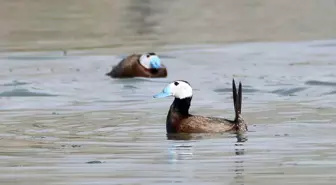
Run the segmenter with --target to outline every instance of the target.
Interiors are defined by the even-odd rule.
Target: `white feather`
[[[190,85],[182,81],[176,81],[174,82],[169,85],[170,87],[171,92],[174,97],[177,98],[182,99],[190,97],[192,97],[193,93],[192,89]],[[178,82],[178,85],[175,85],[175,82]]]
[[[146,56],[148,55],[147,54],[143,54],[140,58],[140,64],[147,69],[148,69],[152,68],[150,66],[150,58]]]

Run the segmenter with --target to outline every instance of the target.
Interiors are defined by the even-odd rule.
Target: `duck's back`
[[[119,65],[114,66],[110,73],[106,74],[112,77],[134,77],[134,66],[138,64],[138,61],[141,55],[137,54],[133,54],[125,58],[121,61],[117,64]]]
[[[222,132],[226,132],[234,129],[235,123],[234,125],[233,121],[222,118],[211,117],[207,117],[195,115],[191,115],[186,118],[180,120],[179,129],[178,127],[179,132],[190,133],[209,133]]]

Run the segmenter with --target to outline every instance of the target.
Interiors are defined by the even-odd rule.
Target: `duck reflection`
[[[245,184],[244,179],[244,159],[243,157],[245,154],[244,142],[248,141],[247,140],[247,136],[243,134],[235,134],[234,137],[236,138],[236,142],[234,144],[234,154],[235,152],[234,168],[233,170],[235,174],[234,177],[236,184],[244,185]],[[183,142],[185,143],[177,144],[175,143],[171,148],[170,146],[168,150],[169,156],[169,162],[172,163],[177,163],[178,161],[189,160],[193,158],[193,148],[191,144],[193,143],[189,142]],[[201,134],[203,135],[181,134],[167,134],[167,139],[170,140],[174,140],[179,141],[184,140],[186,141],[204,139],[205,137],[212,136]]]
[[[236,184],[239,184],[244,185],[244,161],[243,157],[239,157],[242,156],[245,154],[244,143],[245,142],[247,141],[247,137],[245,135],[241,134],[238,134],[236,135],[237,141],[235,144],[235,149],[236,160],[234,161],[235,165],[235,171],[234,169],[235,175],[234,179],[235,177]]]

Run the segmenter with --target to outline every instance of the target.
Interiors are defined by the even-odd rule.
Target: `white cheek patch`
[[[185,89],[181,92],[180,97],[180,98],[184,99],[183,98],[191,97],[192,95],[192,93],[191,93]]]
[[[152,68],[150,66],[150,60],[147,56],[146,54],[145,54],[141,56],[140,59],[140,64],[147,69],[148,69]]]
[[[183,88],[184,87],[178,88],[178,87],[173,90],[175,90],[174,92],[174,96],[177,98],[183,99],[189,97],[193,96],[192,95],[192,89],[190,88],[185,87]]]
[[[172,95],[175,97],[178,89],[176,87],[173,83],[169,85],[169,87],[171,90]]]

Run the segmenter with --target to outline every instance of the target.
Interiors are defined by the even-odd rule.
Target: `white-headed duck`
[[[110,72],[105,75],[107,75],[113,78],[130,78],[137,77],[158,78],[163,78],[167,77],[167,70],[165,66],[161,62],[160,58],[154,53],[146,53],[144,54],[133,54],[128,56],[122,60],[120,61],[118,65],[114,66]]]
[[[166,120],[166,130],[168,134],[173,133],[209,133],[232,132],[243,132],[247,131],[247,124],[242,117],[241,113],[242,99],[242,86],[239,82],[238,94],[237,92],[236,85],[234,79],[233,80],[232,85],[235,116],[235,120],[229,120],[224,118],[208,117],[197,115],[190,115],[189,110],[193,94],[192,88],[188,82],[183,80],[178,80],[171,83],[163,89],[161,93],[154,95],[154,98],[161,98],[171,96],[175,98],[173,102],[170,107]]]

